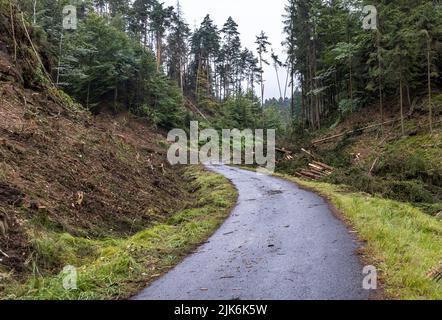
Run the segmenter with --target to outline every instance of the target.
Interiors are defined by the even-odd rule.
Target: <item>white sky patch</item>
[[[285,0],[270,1],[268,0],[180,0],[180,4],[184,13],[186,21],[192,30],[200,25],[206,14],[209,14],[220,30],[230,15],[239,26],[238,28],[243,46],[253,50],[256,55],[256,36],[263,30],[269,38],[275,53],[284,63],[286,56],[284,53],[284,49],[281,44],[284,38],[283,31],[282,16],[284,13]],[[269,51],[266,58],[271,64],[265,67],[265,97],[270,98],[274,97],[279,98],[279,92],[276,74],[271,60],[269,47]],[[286,78],[286,70],[280,70],[279,72],[283,95]],[[176,6],[177,0],[163,0],[166,5],[171,5]],[[286,94],[289,95],[289,89]]]

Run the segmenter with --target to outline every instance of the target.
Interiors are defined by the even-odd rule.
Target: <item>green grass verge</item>
[[[376,265],[380,273],[380,279],[383,286],[385,297],[393,299],[442,299],[442,282],[438,283],[427,278],[427,273],[433,268],[438,266],[442,259],[442,221],[429,216],[420,210],[408,204],[376,197],[361,193],[349,193],[345,187],[331,184],[306,181],[296,178],[279,175],[282,177],[315,191],[329,199],[341,212],[345,220],[357,233],[360,239],[366,242],[364,253],[372,263]]]
[[[55,275],[41,274],[35,266],[34,276],[24,282],[0,281],[0,298],[7,299],[124,299],[134,294],[165,272],[180,262],[182,258],[211,235],[229,214],[237,198],[237,191],[225,178],[214,173],[205,171],[198,167],[193,167],[186,172],[195,177],[192,188],[196,189],[197,206],[178,213],[164,222],[124,239],[91,240],[86,238],[74,237],[68,234],[37,230],[33,231],[34,246],[37,259],[42,259],[48,268],[52,265],[74,265],[77,269],[77,290],[65,290],[63,286],[65,275],[61,272]]]

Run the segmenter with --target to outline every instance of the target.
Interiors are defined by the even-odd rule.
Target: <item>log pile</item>
[[[295,173],[296,176],[307,179],[314,180],[318,180],[324,177],[328,176],[332,174],[334,170],[334,168],[330,166],[319,161],[317,156],[311,151],[305,150],[307,149],[302,148],[301,151],[312,159],[307,168],[301,170]],[[284,161],[290,160],[294,160],[295,155],[294,155],[293,151],[288,150],[284,148],[276,148],[276,151],[281,154]]]
[[[334,170],[334,168],[318,161],[311,161],[313,162],[309,163],[308,168],[304,169],[301,170],[295,173],[296,176],[312,180],[318,180],[324,177],[328,176],[332,174]]]
[[[276,148],[276,151],[282,154],[283,154],[283,156],[282,160],[285,161],[292,160],[294,159],[293,152],[284,148]],[[279,162],[278,160],[277,162]]]

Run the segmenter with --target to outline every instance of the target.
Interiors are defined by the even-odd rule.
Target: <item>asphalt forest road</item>
[[[369,293],[362,288],[363,281],[362,266],[356,253],[359,244],[339,219],[335,217],[324,200],[311,192],[300,189],[297,185],[281,179],[227,166],[210,166],[210,169],[230,179],[239,191],[238,202],[231,215],[212,237],[193,254],[189,256],[179,265],[133,298],[139,300],[219,300],[259,300],[263,299],[280,300],[305,299],[367,299]]]

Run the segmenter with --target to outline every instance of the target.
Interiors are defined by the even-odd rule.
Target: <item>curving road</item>
[[[227,166],[211,166],[210,169],[223,175],[230,179],[239,191],[238,203],[231,215],[214,235],[193,254],[188,257],[180,264],[134,298],[138,300],[205,300],[230,299],[253,300],[269,299],[276,300],[307,299],[367,299],[369,294],[362,286],[362,266],[355,251],[359,245],[345,227],[332,213],[323,199],[313,193],[301,189],[294,184],[281,179]]]

